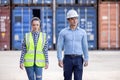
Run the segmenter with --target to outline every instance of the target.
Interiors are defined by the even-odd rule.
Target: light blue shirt
[[[68,54],[66,55],[74,54],[83,55],[84,56],[84,60],[87,61],[88,61],[88,48],[87,35],[85,31],[85,30],[82,29],[78,27],[74,30],[71,30],[69,26],[68,28],[63,29],[59,34],[57,45],[57,56],[58,60],[62,60],[62,48],[64,51],[64,55]]]

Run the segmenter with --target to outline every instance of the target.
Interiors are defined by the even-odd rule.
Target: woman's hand
[[[49,64],[47,63],[46,62],[45,69],[48,69]]]
[[[24,64],[22,63],[20,63],[20,69],[24,70],[22,69],[24,69]]]

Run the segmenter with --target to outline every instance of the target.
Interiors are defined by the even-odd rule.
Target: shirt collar
[[[77,26],[77,28],[75,30],[81,29]],[[71,30],[71,29],[69,25],[68,29]]]
[[[31,32],[34,34],[39,34],[41,32],[37,31],[39,32]]]

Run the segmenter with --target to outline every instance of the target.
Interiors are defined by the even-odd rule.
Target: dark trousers
[[[72,73],[74,73],[74,80],[82,80],[83,68],[83,60],[82,56],[75,56],[65,55],[63,61],[64,66],[63,71],[64,69],[64,80],[72,80]]]

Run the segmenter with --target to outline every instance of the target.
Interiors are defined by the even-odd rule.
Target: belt
[[[66,56],[71,57],[82,57],[82,55],[74,54],[65,54],[65,57],[68,57]]]

